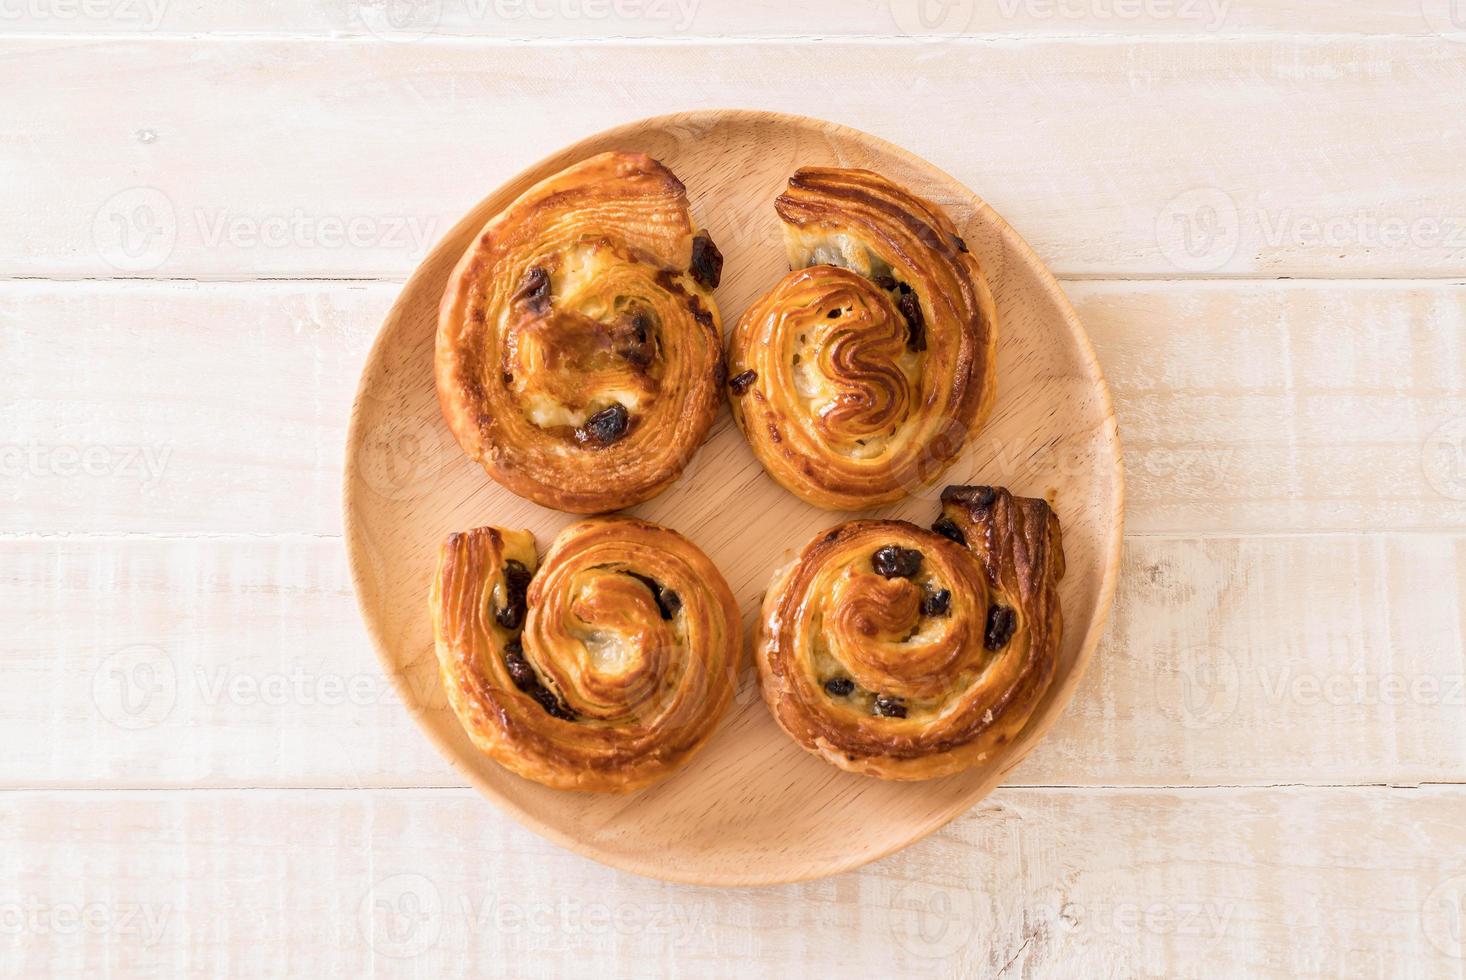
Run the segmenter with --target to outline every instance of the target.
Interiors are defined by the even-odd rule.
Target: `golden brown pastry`
[[[488,223],[450,277],[440,310],[435,363],[440,409],[463,449],[503,486],[544,506],[590,514],[627,507],[653,496],[674,481],[707,434],[722,396],[721,322],[712,294],[721,277],[722,257],[706,233],[695,233],[683,184],[668,169],[646,155],[616,152],[594,156],[534,186]]]
[[[1045,500],[1014,497],[999,487],[952,486],[942,493],[942,514],[929,531],[906,522],[861,520],[839,525],[810,542],[791,565],[777,573],[765,599],[756,655],[762,694],[781,727],[802,746],[845,770],[889,779],[914,780],[945,776],[988,760],[1019,733],[1051,682],[1062,635],[1057,585],[1065,569],[1058,520]]]
[[[981,268],[952,223],[937,207],[869,170],[799,169],[776,202],[793,271],[744,313],[730,341],[727,359],[732,412],[757,457],[776,481],[808,502],[824,508],[855,510],[893,501],[943,473],[990,412],[995,393],[996,310]]]
[[[742,654],[742,623],[735,600],[718,570],[696,546],[672,530],[643,521],[617,517],[586,519],[563,530],[539,564],[530,532],[487,527],[450,535],[442,546],[430,601],[441,676],[454,711],[478,749],[517,774],[555,788],[608,792],[632,791],[670,774],[704,744],[731,702]]]

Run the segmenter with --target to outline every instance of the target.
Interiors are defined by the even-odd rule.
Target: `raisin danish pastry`
[[[789,179],[788,190],[775,201],[793,271],[745,312],[730,339],[727,360],[733,415],[758,459],[777,482],[809,503],[829,509],[857,510],[897,500],[916,486],[936,479],[956,458],[968,436],[980,427],[993,405],[997,311],[980,266],[950,219],[933,204],[868,170],[804,168]]]
[[[902,521],[858,520],[839,525],[808,544],[793,563],[776,575],[766,596],[756,654],[762,694],[780,726],[803,747],[846,770],[888,779],[913,780],[944,776],[989,760],[1021,730],[1053,679],[1062,631],[1057,585],[1065,569],[1058,519],[1044,500],[1015,497],[999,487],[952,486],[942,493],[942,513],[930,531]]]
[[[742,655],[742,623],[734,597],[712,562],[688,540],[665,527],[629,518],[592,518],[565,528],[538,564],[531,533],[487,527],[450,535],[442,546],[430,600],[440,674],[451,705],[469,737],[481,751],[519,775],[556,788],[604,792],[629,792],[669,775],[705,743],[732,700]]]
[[[722,397],[722,326],[712,292],[721,277],[722,257],[706,233],[695,234],[684,186],[667,168],[646,155],[616,152],[594,156],[535,185],[489,222],[452,273],[440,308],[435,366],[441,412],[463,449],[503,486],[542,505],[582,514],[620,509],[650,498],[674,481],[708,432]]]

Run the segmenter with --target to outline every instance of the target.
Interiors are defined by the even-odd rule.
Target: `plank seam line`
[[[1282,276],[1241,275],[1205,275],[1178,277],[1167,273],[1120,275],[1109,273],[1055,273],[1060,283],[1087,284],[1175,284],[1180,285],[1233,284],[1297,284],[1301,286],[1381,285],[1400,286],[1415,283],[1425,286],[1466,286],[1466,276],[1458,272],[1439,275],[1404,273],[1397,275]],[[0,286],[11,284],[101,285],[147,285],[170,284],[205,286],[218,285],[289,284],[330,284],[351,285],[374,284],[404,285],[407,279],[400,275],[269,275],[241,277],[153,276],[100,276],[0,275]]]
[[[1283,44],[1320,46],[1341,43],[1454,42],[1466,33],[1424,30],[1414,33],[1390,32],[1252,32],[1143,33],[1097,30],[1082,33],[1030,31],[923,35],[893,34],[651,35],[647,36],[541,35],[496,36],[438,31],[419,39],[391,41],[367,32],[324,30],[318,33],[254,31],[226,32],[188,31],[94,31],[88,32],[0,31],[2,41],[191,42],[286,42],[294,44],[435,45],[465,45],[485,47],[551,47],[568,48],[757,46],[822,44],[847,46],[926,47],[937,44],[971,46],[1028,46],[1053,43],[1084,45]]]
[[[111,531],[0,531],[0,543],[64,542],[91,543],[111,541],[174,543],[193,542],[288,542],[294,540],[333,542],[343,541],[345,536],[338,532],[285,531],[275,532],[188,532],[115,530]],[[1458,527],[1437,528],[1365,529],[1323,529],[1307,531],[1269,530],[1143,531],[1125,531],[1124,541],[1197,541],[1330,539],[1416,538],[1420,537],[1453,540],[1466,538],[1466,531]]]
[[[1400,783],[1377,782],[1319,783],[1296,782],[1214,784],[1040,784],[1004,783],[995,788],[994,793],[1011,790],[1076,793],[1229,793],[1241,791],[1296,790],[1313,791],[1349,790],[1420,791],[1466,789],[1466,781],[1428,781]],[[213,786],[180,785],[114,786],[57,786],[35,785],[0,786],[0,794],[83,793],[227,793],[250,792],[304,793],[309,792],[376,793],[446,792],[477,793],[472,787],[446,784],[415,786],[348,786],[314,785],[306,786],[241,784]]]

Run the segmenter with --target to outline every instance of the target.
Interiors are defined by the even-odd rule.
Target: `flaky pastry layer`
[[[721,321],[712,293],[721,275],[722,258],[706,233],[695,233],[683,184],[665,167],[643,154],[610,152],[587,159],[532,187],[488,223],[452,273],[441,303],[434,369],[442,414],[465,452],[505,487],[542,505],[578,513],[597,513],[631,506],[660,492],[678,476],[708,432],[722,395]]]
[[[766,596],[755,652],[762,695],[779,724],[796,742],[842,769],[888,779],[915,780],[944,776],[989,761],[1022,730],[1054,677],[1062,630],[1058,588],[1065,564],[1058,520],[1048,503],[989,487],[948,487],[942,495],[942,513],[930,531],[902,521],[859,520],[841,524],[815,538],[773,581]]]
[[[776,202],[793,271],[744,312],[729,342],[727,358],[732,412],[756,456],[776,481],[808,502],[830,509],[857,510],[893,501],[941,476],[985,419],[995,398],[996,310],[980,265],[948,216],[932,203],[869,170],[799,169]]]
[[[742,653],[742,623],[736,603],[722,575],[696,546],[672,530],[636,519],[590,518],[564,529],[539,563],[530,533],[487,527],[450,535],[442,545],[430,602],[441,678],[462,727],[480,750],[517,774],[555,788],[602,792],[628,792],[668,776],[704,744],[729,706],[736,685]]]

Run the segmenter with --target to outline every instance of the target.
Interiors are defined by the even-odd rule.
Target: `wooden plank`
[[[1466,538],[1442,535],[1332,535],[1326,536],[1175,539],[1140,537],[1128,541],[1111,628],[1067,713],[1012,779],[1024,783],[1055,784],[1412,783],[1459,780],[1466,760],[1466,680],[1460,651],[1466,646]]]
[[[15,3],[0,9],[0,34],[289,34],[324,38],[367,37],[396,42],[459,36],[499,40],[655,38],[665,40],[740,38],[916,37],[1099,34],[1152,35],[1394,34],[1411,36],[1462,31],[1450,18],[1449,0],[1425,0],[1418,7],[1382,0],[1320,5],[1301,0],[1007,0],[935,4],[912,0],[748,0],[735,4],[687,0],[409,0],[395,4],[377,0],[315,0],[301,3],[263,2],[240,4],[211,0],[179,5],[156,0],[112,0],[88,3]]]
[[[114,973],[140,977],[184,974],[434,976],[456,971],[466,961],[531,976],[644,976],[653,968],[675,975],[782,971],[804,976],[1461,976],[1462,829],[1466,789],[1255,790],[1231,793],[1004,789],[929,840],[858,872],[801,885],[740,891],[670,886],[598,866],[522,831],[470,791],[6,793],[1,798],[0,967],[11,976]]]
[[[4,765],[6,785],[308,785],[460,785],[464,783],[416,730],[400,697],[380,667],[358,618],[340,540],[312,538],[219,540],[99,539],[4,542],[2,608],[8,639],[4,671],[12,680],[0,693],[0,739],[14,750]]]
[[[1466,130],[1439,123],[1454,116],[1466,72],[1466,46],[1441,37],[1231,42],[1206,38],[1183,43],[1149,40],[768,44],[487,46],[442,38],[415,44],[310,44],[270,39],[65,41],[13,38],[0,42],[0,86],[21,94],[0,120],[0,143],[12,147],[0,187],[0,276],[207,278],[404,276],[436,237],[489,190],[532,161],[595,130],[648,114],[730,104],[753,105],[845,121],[896,142],[951,172],[997,207],[1060,274],[1083,276],[1459,276],[1466,251],[1466,198],[1457,163],[1466,153]],[[218,92],[229,92],[229,113],[217,113]],[[582,79],[594,79],[595,98],[586,98]]]
[[[1098,351],[1115,399],[1125,453],[1129,532],[1350,530],[1466,527],[1466,289],[1459,284],[1305,283],[1260,284],[1083,282],[1065,284]]]
[[[381,670],[359,623],[339,540],[322,538],[58,539],[0,541],[0,624],[10,641],[0,674],[0,742],[8,746],[0,787],[355,786],[463,785],[420,732]],[[1152,785],[1413,783],[1458,780],[1466,762],[1466,707],[1460,651],[1466,643],[1466,537],[1416,535],[1231,538],[1136,538],[1127,546],[1112,627],[1066,715],[1008,782],[1026,785]]]
[[[1460,528],[1466,519],[1466,286],[1453,283],[1202,283],[1068,282],[1113,390],[1127,463],[1128,528],[1132,533],[1267,532]],[[97,284],[0,283],[0,362],[26,365],[0,392],[6,435],[0,453],[0,532],[338,533],[341,456],[360,364],[398,287],[381,283]],[[427,447],[400,432],[404,466],[429,450],[435,466],[468,466],[444,431]],[[997,460],[1026,461],[1024,446],[997,447]]]
[[[254,284],[249,286],[162,284],[125,288],[15,283],[0,287],[0,362],[26,367],[10,376],[0,396],[0,416],[6,420],[0,482],[4,530],[22,533],[57,531],[251,533],[339,531],[341,469],[351,404],[364,355],[397,288],[381,284]]]

